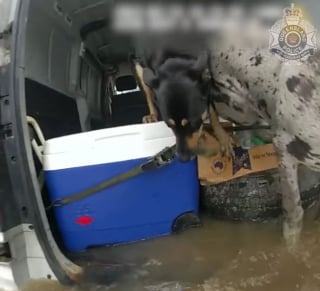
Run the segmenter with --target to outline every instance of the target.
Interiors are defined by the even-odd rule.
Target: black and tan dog
[[[230,158],[233,154],[233,141],[229,134],[223,129],[216,114],[212,96],[212,86],[208,62],[208,56],[207,51],[197,55],[179,50],[171,49],[160,49],[144,55],[143,61],[137,60],[133,60],[135,74],[138,80],[140,88],[145,94],[149,110],[149,115],[143,118],[143,122],[147,123],[163,120],[173,131],[176,137],[177,153],[181,161],[188,161],[200,152],[207,155],[215,155],[218,151]],[[219,142],[221,148],[204,148],[206,144],[202,142],[207,132],[204,132],[203,126],[207,119],[209,120],[213,134]]]

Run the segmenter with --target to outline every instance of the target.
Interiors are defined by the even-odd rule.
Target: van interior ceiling
[[[25,90],[27,115],[35,119],[38,123],[43,133],[45,140],[66,135],[117,126],[141,123],[143,116],[147,114],[147,105],[144,97],[137,85],[137,81],[133,75],[128,56],[135,51],[132,40],[127,37],[117,37],[110,32],[107,26],[113,1],[89,0],[78,1],[74,0],[60,1],[50,0],[46,1],[38,0],[31,0],[26,31],[25,64]],[[52,211],[48,211],[48,216],[52,230],[57,242],[61,242]],[[49,205],[48,191],[44,182],[42,193],[45,205]],[[41,164],[34,154],[35,163],[38,175],[41,171]]]

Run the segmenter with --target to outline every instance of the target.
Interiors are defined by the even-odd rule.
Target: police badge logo
[[[275,23],[269,31],[270,36],[269,41],[269,45],[271,52],[279,58],[283,62],[291,64],[298,64],[314,54],[317,48],[316,43],[316,30],[311,23],[303,18],[302,11],[293,4],[289,7],[283,10],[283,18]]]

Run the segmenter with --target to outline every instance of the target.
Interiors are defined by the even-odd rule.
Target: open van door
[[[43,278],[52,279],[57,279],[61,282],[67,284],[79,279],[82,272],[81,268],[69,261],[59,250],[51,233],[42,200],[35,172],[34,161],[30,144],[30,136],[26,119],[25,104],[24,63],[25,33],[29,0],[1,0],[0,5],[0,182],[0,262],[0,288],[11,288],[15,284],[20,287],[30,280]],[[1,285],[5,281],[5,286]]]

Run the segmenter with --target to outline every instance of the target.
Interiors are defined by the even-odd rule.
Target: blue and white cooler
[[[198,215],[199,190],[196,160],[186,163],[182,163],[176,158],[173,162],[159,169],[155,169],[112,186],[87,197],[53,209],[66,249],[75,252],[84,250],[89,247],[125,243],[171,234],[174,222],[180,217],[186,214]],[[44,170],[51,201],[71,196],[127,171],[140,164],[166,147],[174,145],[175,139],[170,129],[162,121],[157,123],[122,126],[66,136],[47,140],[44,147]]]

